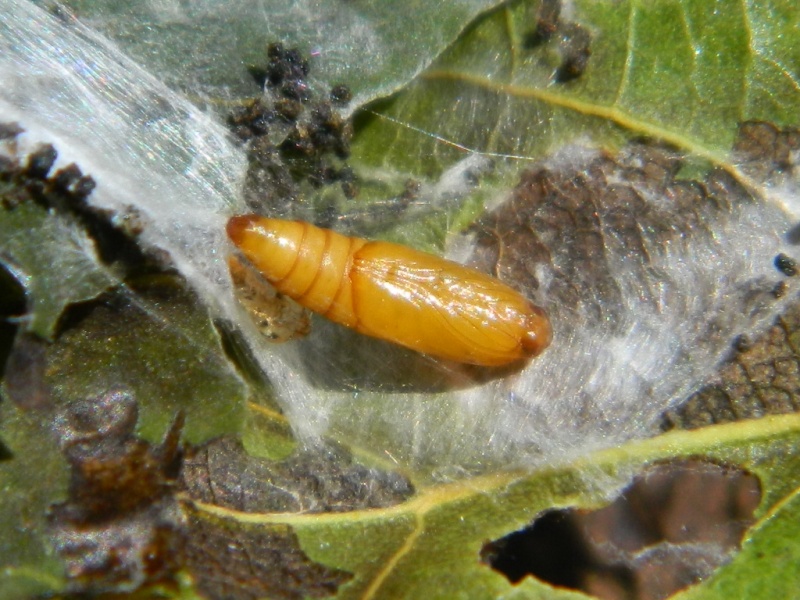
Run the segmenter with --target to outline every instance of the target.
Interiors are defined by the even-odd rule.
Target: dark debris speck
[[[796,275],[798,271],[797,261],[785,254],[781,253],[776,256],[774,263],[776,268],[782,273],[788,277],[792,277]]]
[[[245,186],[245,200],[252,211],[263,214],[288,215],[302,200],[301,187],[308,183],[314,188],[340,183],[345,198],[355,198],[359,190],[351,171],[343,161],[349,157],[353,131],[350,119],[345,119],[333,106],[344,106],[351,98],[350,89],[343,85],[335,85],[326,99],[317,99],[307,79],[311,67],[309,62],[297,48],[285,48],[281,43],[268,46],[266,67],[250,67],[251,74],[264,84],[263,98],[247,101],[229,116],[228,123],[233,133],[248,146],[249,166]]]

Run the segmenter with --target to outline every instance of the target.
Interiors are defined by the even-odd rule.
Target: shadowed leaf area
[[[206,515],[192,515],[190,510],[188,529],[190,540],[186,550],[187,568],[194,574],[199,592],[206,597],[254,600],[265,597],[291,600],[307,598],[321,598],[335,596],[338,588],[353,577],[346,571],[328,568],[310,560],[302,550],[290,527],[279,525],[255,527],[214,519]]]
[[[792,305],[765,334],[755,339],[740,338],[732,352],[731,358],[723,365],[712,383],[695,393],[680,407],[665,414],[662,426],[664,430],[679,428],[689,429],[720,423],[760,417],[770,414],[785,414],[800,411],[800,369],[797,339],[800,323],[800,306]]]
[[[185,459],[182,475],[184,486],[192,499],[244,512],[292,512],[303,513],[340,512],[390,506],[399,503],[413,495],[413,487],[407,479],[398,473],[366,468],[354,462],[347,451],[331,448],[321,452],[297,452],[282,462],[270,462],[248,455],[239,441],[229,438],[219,438],[207,444],[190,450]]]

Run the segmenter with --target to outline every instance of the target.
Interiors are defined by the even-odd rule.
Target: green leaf
[[[223,349],[217,332],[203,307],[181,281],[165,276],[154,276],[138,282],[126,292],[76,310],[76,324],[66,329],[48,351],[47,381],[53,388],[59,403],[94,397],[113,389],[123,389],[131,392],[141,407],[139,423],[140,435],[151,441],[159,440],[179,410],[186,414],[185,438],[196,443],[241,429],[246,394],[242,381],[233,369]]]
[[[359,175],[362,193],[358,199],[335,205],[345,215],[373,201],[380,207],[393,193],[398,196],[409,179],[435,186],[453,166],[478,152],[498,155],[495,174],[479,178],[477,191],[436,204],[429,195],[418,200],[429,208],[425,218],[384,216],[374,220],[388,229],[376,234],[427,249],[443,247],[446,237],[475,216],[476,204],[507,197],[524,169],[537,159],[547,159],[571,144],[612,151],[641,136],[685,152],[689,169],[719,167],[756,193],[766,212],[774,207],[761,196],[769,187],[740,165],[732,149],[741,122],[747,119],[764,119],[779,125],[798,125],[800,98],[797,88],[800,49],[785,42],[800,25],[800,13],[787,3],[774,4],[770,10],[785,17],[779,21],[768,19],[770,12],[748,5],[719,8],[704,2],[678,3],[666,0],[646,3],[572,2],[568,19],[591,34],[591,57],[582,76],[563,84],[553,79],[562,58],[554,41],[531,48],[524,42],[535,26],[536,2],[507,3],[481,16],[418,77],[393,96],[366,106],[357,116],[351,164]],[[373,382],[387,363],[392,374],[405,373],[403,357],[368,342],[348,343],[346,334],[335,336],[330,344],[313,335],[301,344],[312,379],[329,364],[344,377],[340,390],[349,384],[359,390],[356,400],[327,392],[320,405],[336,407],[334,416],[327,418],[336,436],[356,441],[375,454],[385,451],[423,471],[430,465],[414,463],[412,445],[428,457],[457,456],[460,465],[491,462],[483,448],[468,443],[472,432],[478,439],[491,436],[477,425],[485,415],[463,408],[469,401],[433,393],[426,395],[380,393],[380,385],[359,389],[359,381]],[[609,350],[611,339],[587,351],[567,332],[575,357]],[[780,68],[764,57],[763,47],[781,47]],[[350,378],[341,364],[362,364],[363,376]],[[550,158],[555,170],[570,163],[569,156]],[[692,286],[676,285],[676,293],[694,294]],[[663,224],[679,228],[682,216],[677,215]],[[498,462],[512,460],[516,449],[510,449]],[[687,331],[696,321],[687,319],[678,329]],[[687,181],[687,186],[703,187],[703,181]],[[340,358],[337,347],[353,348]],[[563,330],[578,327],[564,319]],[[590,359],[587,373],[599,367]],[[564,400],[577,402],[579,391]],[[590,284],[587,295],[598,293]],[[561,230],[548,235],[565,237]]]
[[[54,415],[70,403],[106,394],[119,388],[131,394],[139,406],[138,436],[154,441],[161,440],[179,410],[186,415],[184,439],[199,443],[222,434],[241,431],[246,393],[241,380],[232,369],[204,307],[176,279],[163,277],[137,282],[136,290],[105,295],[103,301],[94,301],[68,310],[66,328],[46,349],[44,381],[18,382],[17,388],[27,386],[44,395],[35,409],[21,410],[12,401],[12,393],[6,393],[0,405],[0,437],[11,456],[0,462],[0,487],[4,496],[0,517],[0,587],[9,599],[27,599],[43,593],[57,592],[66,586],[64,565],[54,553],[47,520],[51,505],[64,500],[69,471],[52,431]],[[286,446],[289,435],[285,427],[272,436],[270,444]]]
[[[0,461],[0,488],[3,500],[0,512],[0,588],[4,590],[5,597],[11,599],[33,598],[38,595],[64,589],[63,565],[49,547],[46,516],[50,504],[62,500],[66,492],[68,477],[68,466],[58,451],[55,437],[50,430],[50,422],[43,414],[21,412],[6,400],[0,403],[0,421],[2,438],[12,456],[9,460]]]
[[[30,305],[25,328],[45,338],[52,337],[59,317],[67,305],[91,299],[118,282],[112,272],[101,264],[95,253],[93,242],[76,222],[50,213],[28,200],[12,209],[0,210],[0,257],[27,291]],[[13,190],[6,188],[8,194]]]
[[[113,1],[73,0],[65,3],[85,20],[116,41],[137,61],[148,66],[176,87],[204,92],[221,101],[234,95],[255,95],[258,90],[247,74],[246,67],[264,65],[268,43],[281,43],[287,47],[297,47],[305,54],[311,53],[312,77],[321,87],[346,83],[354,93],[356,105],[392,92],[408,82],[450,44],[476,15],[497,4],[497,0],[455,0],[445,3],[394,1],[323,2],[284,0],[256,3],[245,0],[196,8],[182,7],[177,13],[141,0]]]
[[[255,532],[285,525],[294,529],[306,554],[314,561],[355,574],[353,580],[340,590],[339,598],[425,597],[446,599],[463,592],[471,598],[567,598],[577,596],[565,590],[558,590],[528,578],[517,587],[478,560],[481,547],[485,542],[523,527],[544,510],[562,506],[593,508],[603,505],[610,490],[625,485],[631,476],[654,462],[670,458],[698,456],[748,470],[761,478],[763,498],[759,511],[760,521],[749,533],[744,552],[697,589],[700,598],[729,598],[743,573],[758,572],[756,582],[770,581],[776,591],[793,589],[800,582],[791,559],[797,552],[792,533],[797,529],[796,490],[800,482],[796,460],[785,461],[800,438],[800,417],[792,415],[718,426],[692,432],[679,432],[597,453],[566,467],[532,473],[507,472],[420,489],[414,500],[388,509],[325,515],[246,514],[205,504],[196,506],[202,513],[231,522],[229,526]],[[777,554],[778,560],[769,560],[769,554]],[[791,539],[791,551],[784,545]]]
[[[632,137],[646,136],[663,141],[736,172],[728,154],[740,121],[762,118],[780,125],[796,123],[800,102],[797,83],[800,48],[791,41],[800,23],[800,17],[791,2],[727,5],[723,8],[704,2],[660,1],[644,3],[572,2],[570,19],[591,33],[591,55],[585,72],[573,81],[558,84],[552,79],[559,59],[553,56],[553,43],[527,48],[524,40],[534,28],[533,11],[536,3],[518,2],[503,5],[474,24],[420,78],[384,104],[374,107],[378,116],[369,117],[354,146],[355,158],[369,165],[433,176],[462,155],[465,149],[534,158],[541,157],[571,142],[613,147]]]
[[[476,214],[475,201],[506,195],[524,165],[573,143],[613,149],[643,135],[686,151],[691,159],[719,166],[758,191],[765,189],[732,159],[731,146],[742,120],[761,119],[780,125],[798,125],[800,47],[796,42],[800,12],[789,1],[719,6],[700,1],[571,2],[569,18],[591,34],[591,56],[584,74],[565,84],[553,79],[563,57],[552,42],[529,48],[524,41],[535,25],[535,2],[512,2],[481,14],[487,3],[452,8],[421,2],[408,34],[407,5],[348,3],[347,17],[365,18],[388,41],[374,48],[338,42],[323,50],[318,77],[329,84],[341,78],[358,92],[358,103],[386,92],[398,92],[360,113],[352,163],[364,182],[365,200],[385,199],[399,193],[408,178],[435,184],[443,173],[474,150],[510,157],[461,207],[462,197],[429,219],[412,223],[409,237],[433,246]],[[524,526],[544,510],[564,506],[598,507],[649,463],[667,458],[701,456],[753,471],[762,481],[763,502],[741,553],[705,583],[683,595],[726,599],[743,591],[752,597],[788,595],[796,589],[799,418],[785,416],[675,433],[591,454],[570,465],[508,472],[502,461],[515,461],[515,449],[485,459],[482,439],[469,438],[471,414],[458,399],[394,393],[360,388],[362,372],[349,379],[354,353],[344,342],[330,347],[342,362],[343,394],[332,394],[322,385],[312,391],[319,404],[298,405],[294,418],[329,419],[338,438],[375,463],[382,452],[415,467],[417,498],[393,508],[324,515],[245,514],[211,505],[194,506],[206,519],[225,519],[233,532],[292,531],[308,559],[354,575],[339,597],[454,597],[564,598],[580,596],[527,579],[517,586],[478,561],[482,544]],[[142,429],[148,437],[156,438],[177,408],[189,411],[189,439],[200,440],[224,432],[241,432],[254,455],[279,455],[290,450],[286,419],[265,402],[250,403],[248,419],[238,412],[245,393],[227,365],[205,312],[173,296],[156,299],[136,290],[122,316],[94,314],[53,347],[51,382],[65,398],[77,398],[112,384],[132,385],[144,405]],[[213,14],[204,28],[162,12],[151,19],[142,4],[109,5],[73,2],[80,14],[97,14],[97,26],[111,10],[107,31],[155,71],[186,89],[211,65],[198,88],[219,92],[215,97],[254,92],[243,80],[244,63],[261,61],[263,45],[275,36],[309,49],[319,42],[296,18],[270,30],[248,10],[230,19]],[[40,524],[45,507],[62,492],[66,473],[47,436],[4,402],[2,438],[16,458],[0,464],[4,494],[3,533],[9,536],[1,554],[19,594],[59,589],[58,563],[47,554]],[[55,282],[35,299],[52,295],[59,302],[44,310],[41,331],[49,331],[66,303],[92,297],[108,283],[80,280],[60,288]],[[22,241],[28,223],[21,218],[4,230]],[[321,36],[350,35],[353,30],[335,22]],[[326,69],[324,62],[339,55],[351,70]],[[576,350],[576,365],[592,365],[593,355]],[[461,470],[465,465],[484,469],[484,476],[471,478]],[[452,469],[423,461],[450,457]],[[311,369],[319,369],[318,355],[305,358]],[[53,229],[61,239],[71,240],[70,230]],[[380,359],[395,356],[379,348],[372,353]],[[433,61],[433,66],[411,82],[417,70]],[[418,418],[415,430],[397,426]],[[37,502],[27,507],[22,499],[33,494]],[[148,62],[148,51],[166,51]],[[417,444],[422,444],[421,461],[415,463]],[[49,255],[30,264],[64,258]],[[314,411],[334,405],[336,414]]]

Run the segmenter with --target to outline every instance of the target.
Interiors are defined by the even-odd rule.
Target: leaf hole
[[[744,470],[700,459],[689,459],[656,464],[634,478],[613,503],[599,510],[569,509],[547,511],[525,528],[485,544],[481,551],[481,560],[516,584],[530,575],[552,585],[581,591],[606,600],[663,599],[708,577],[714,570],[730,561],[740,546],[745,531],[754,522],[753,513],[761,499],[761,485],[756,476]]]

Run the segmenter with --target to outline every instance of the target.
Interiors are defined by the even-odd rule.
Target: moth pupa
[[[544,311],[506,284],[477,270],[402,245],[347,236],[303,222],[267,218],[256,215],[231,217],[227,225],[228,236],[241,253],[277,290],[310,310],[366,335],[390,341],[422,353],[447,360],[483,366],[503,366],[535,356],[546,348],[552,336],[550,323]]]

